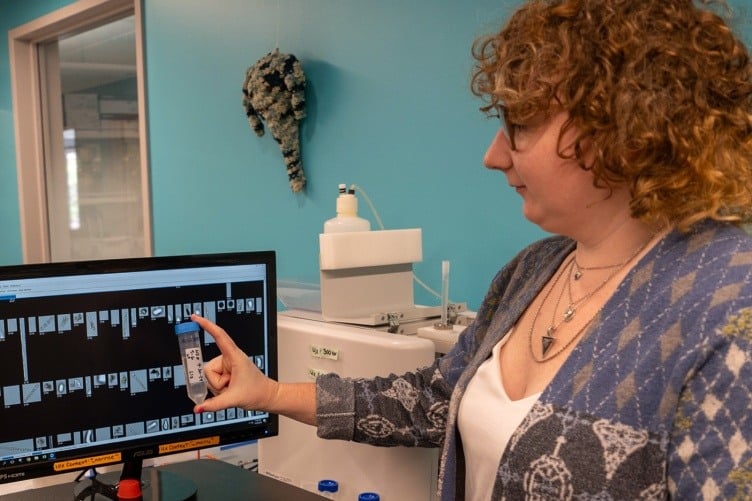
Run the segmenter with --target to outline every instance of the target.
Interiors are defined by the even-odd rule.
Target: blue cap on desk
[[[338,482],[334,480],[325,479],[318,482],[318,490],[321,492],[338,492]]]

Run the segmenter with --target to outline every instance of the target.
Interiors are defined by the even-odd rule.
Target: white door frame
[[[44,139],[42,119],[42,87],[36,45],[67,33],[79,31],[87,27],[130,12],[135,15],[137,78],[142,198],[142,209],[144,217],[144,256],[152,255],[152,239],[150,197],[148,169],[148,152],[143,44],[142,0],[80,0],[69,5],[9,31],[10,65],[13,104],[22,250],[24,263],[50,262],[50,246],[48,212],[46,197]]]

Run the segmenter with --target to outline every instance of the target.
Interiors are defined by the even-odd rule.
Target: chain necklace
[[[625,264],[625,262],[609,265],[602,266],[584,267],[579,264],[575,256],[573,263],[574,273],[573,277],[576,281],[583,277],[582,271],[588,271],[603,270],[608,269],[619,268]],[[630,257],[626,262],[632,259]]]
[[[573,259],[572,266],[574,273],[567,274],[567,287],[569,304],[564,313],[564,320],[568,322],[572,320],[576,312],[576,308],[602,289],[631,261],[643,250],[652,239],[652,236],[647,242],[639,247],[636,251],[625,260],[614,265],[584,268],[579,266],[577,262],[576,253]],[[581,270],[605,270],[611,269],[615,270],[607,276],[596,288],[576,300],[573,299],[572,286],[572,280],[579,280],[582,276]]]
[[[621,267],[608,276],[595,288],[576,300],[573,299],[572,288],[572,281],[576,258],[574,258],[566,266],[561,275],[567,277],[566,286],[562,287],[553,310],[550,324],[541,340],[542,344],[542,353],[545,356],[555,340],[554,334],[563,323],[572,321],[579,307],[605,287],[608,283],[621,269]],[[556,313],[566,290],[568,294],[568,302],[560,320],[556,323]],[[536,317],[533,322],[535,324]]]
[[[557,339],[554,334],[563,323],[572,321],[579,307],[586,302],[601,290],[617,275],[639,254],[644,250],[653,239],[654,233],[635,252],[622,262],[612,265],[585,268],[578,265],[575,253],[569,258],[555,278],[549,289],[544,296],[535,313],[528,335],[528,343],[531,356],[537,362],[545,362],[557,356],[569,347],[586,329],[600,312],[602,307],[558,350],[546,358],[548,352]],[[563,276],[567,277],[566,284],[562,286],[553,309],[551,321],[544,334],[541,338],[542,348],[542,357],[537,357],[532,347],[532,335],[543,307],[547,302],[554,289]],[[582,276],[581,270],[602,270],[605,269],[615,269],[599,285],[579,298],[573,300],[572,287],[572,280],[579,280]],[[566,289],[568,297],[568,304],[560,320],[556,323],[556,314]]]

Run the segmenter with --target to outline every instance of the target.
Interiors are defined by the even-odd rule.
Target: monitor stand
[[[142,474],[141,460],[124,463],[122,473],[110,472],[103,474],[97,474],[95,470],[93,475],[87,478],[80,479],[87,472],[82,472],[76,479],[74,490],[74,501],[118,501],[117,491],[118,481],[129,478],[140,478],[141,484],[141,501],[188,501],[196,499],[197,487],[193,481],[185,477],[175,473],[157,468],[147,468]]]

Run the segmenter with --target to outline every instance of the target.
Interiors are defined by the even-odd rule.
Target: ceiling
[[[59,50],[62,93],[79,92],[136,76],[135,18],[130,16],[78,34],[62,37],[57,41]]]

